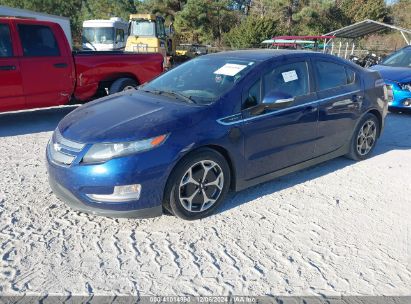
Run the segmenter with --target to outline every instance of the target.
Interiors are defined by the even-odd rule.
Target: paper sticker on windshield
[[[293,71],[283,72],[282,74],[284,82],[288,82],[296,80],[298,80],[298,78],[297,74],[295,70],[291,70]]]
[[[214,74],[224,75],[229,76],[234,76],[242,70],[247,67],[247,65],[231,64],[225,64],[225,65],[214,72]]]

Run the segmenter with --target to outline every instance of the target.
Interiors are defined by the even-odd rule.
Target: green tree
[[[293,19],[300,35],[318,35],[329,32],[333,30],[349,24],[350,20],[345,15],[334,0],[318,0],[316,1],[311,1],[302,7],[301,10],[293,15]]]
[[[386,22],[390,21],[390,11],[386,4],[384,0],[341,0],[341,8],[344,13],[349,19],[352,23],[357,22],[363,21],[365,19],[371,19],[377,21]]]
[[[233,28],[224,37],[226,44],[234,48],[247,48],[259,46],[262,41],[270,38],[274,36],[279,35],[277,23],[272,20],[271,18],[252,15],[244,19],[240,24],[240,25]]]
[[[337,5],[334,3],[324,10],[320,12],[320,14],[321,24],[324,29],[323,33],[324,32],[329,32],[333,30],[337,29],[350,24],[351,23],[350,19],[346,16],[344,12],[339,5]]]
[[[137,4],[132,0],[87,0],[83,0],[81,8],[81,15],[83,20],[92,19],[107,19],[114,16],[123,18],[124,20],[128,20],[131,13],[135,13],[137,10],[138,2]]]
[[[113,16],[117,16],[127,20],[130,14],[135,12],[160,14],[165,17],[168,23],[174,22],[177,33],[183,41],[192,42],[215,43],[219,45],[223,42],[229,45],[237,47],[248,47],[254,45],[271,36],[276,35],[294,34],[296,35],[321,34],[364,19],[370,19],[386,22],[394,19],[394,24],[406,27],[411,27],[411,0],[399,0],[393,5],[387,6],[384,0],[0,0],[0,4],[20,8],[69,17],[71,21],[73,36],[77,41],[80,37],[82,22],[87,19],[106,19]]]
[[[81,20],[79,13],[79,9],[82,5],[82,0],[0,0],[0,5],[4,5],[16,8],[26,9],[39,12],[56,15],[62,16],[70,18],[73,33],[78,33],[81,28]]]
[[[309,0],[257,0],[252,2],[251,7],[251,13],[258,16],[262,17],[266,17],[271,19],[276,22],[280,30],[284,34],[298,34],[299,31],[297,26],[298,24],[298,17],[304,7],[308,5]]]
[[[147,12],[161,15],[169,22],[173,22],[177,13],[182,10],[187,1],[185,0],[148,0],[141,2],[139,9],[140,12]]]
[[[239,19],[239,14],[235,11],[231,9],[232,2],[228,0],[215,0],[211,2],[211,13],[210,11],[212,35],[214,41],[215,39],[218,45],[221,45],[223,35],[228,32],[238,23]]]
[[[26,9],[50,14],[64,16],[70,18],[73,36],[73,39],[78,42],[81,35],[82,21],[89,19],[94,19],[99,18],[106,19],[112,16],[118,16],[128,20],[129,14],[135,12],[140,2],[132,0],[0,0],[0,4],[18,8]]]
[[[215,41],[220,44],[223,34],[227,32],[237,23],[238,15],[237,13],[229,8],[231,3],[229,0],[188,0],[181,11],[176,14],[175,25],[177,30],[184,40],[196,42],[211,43]]]
[[[210,38],[210,30],[211,26],[210,21],[208,17],[209,7],[203,4],[201,0],[188,0],[187,3],[181,11],[176,14],[175,25],[176,30],[184,40],[197,42],[211,39]]]
[[[411,28],[411,1],[407,0],[400,0],[392,6],[394,24],[405,28]]]
[[[238,10],[242,12],[246,15],[248,15],[252,0],[232,0],[231,3],[230,7],[234,10]]]

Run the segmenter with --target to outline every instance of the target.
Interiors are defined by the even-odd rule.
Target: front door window
[[[263,80],[263,89],[264,95],[274,92],[283,95],[287,95],[291,97],[295,98],[306,95],[310,93],[309,81],[309,77],[307,64],[304,60],[300,62],[297,62],[283,65],[275,68],[270,72],[264,75]]]

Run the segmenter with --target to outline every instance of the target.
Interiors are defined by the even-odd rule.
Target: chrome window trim
[[[238,113],[231,115],[218,119],[216,120],[219,124],[228,126],[229,125],[233,125],[257,119],[268,116],[275,115],[294,109],[307,106],[310,105],[320,103],[328,100],[345,96],[350,94],[354,94],[359,92],[362,90],[357,90],[349,92],[342,94],[336,95],[334,96],[316,100],[311,102],[306,103],[275,111],[257,116],[253,117],[240,119],[232,122],[224,122],[224,120],[234,117],[242,113]]]

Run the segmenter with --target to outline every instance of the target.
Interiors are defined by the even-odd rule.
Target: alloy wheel
[[[368,154],[370,152],[374,145],[376,139],[377,133],[377,128],[375,122],[371,120],[367,120],[363,125],[360,130],[357,137],[357,151],[359,155],[364,156]]]
[[[215,162],[210,160],[203,160],[193,164],[184,174],[179,185],[179,199],[182,205],[187,211],[194,212],[202,212],[212,207],[221,195],[224,185],[224,176],[223,171],[219,165]]]

